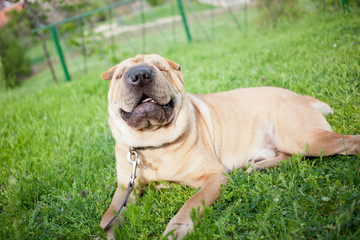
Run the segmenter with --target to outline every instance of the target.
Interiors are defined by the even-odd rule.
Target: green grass
[[[98,225],[111,200],[116,184],[115,160],[113,150],[114,141],[107,125],[107,95],[108,83],[100,79],[100,74],[106,69],[103,63],[92,60],[88,75],[77,74],[71,83],[53,84],[47,70],[35,76],[16,89],[0,93],[0,239],[88,239],[99,231]],[[311,95],[330,104],[336,113],[327,118],[335,131],[345,134],[360,134],[360,25],[360,11],[349,14],[337,13],[307,15],[296,23],[283,23],[276,29],[259,29],[251,25],[246,37],[232,25],[217,30],[216,40],[209,42],[202,40],[189,45],[182,43],[172,47],[160,49],[156,52],[176,61],[182,66],[187,92],[206,93],[244,87],[270,85],[287,88],[302,94]],[[359,156],[338,156],[303,160],[302,156],[294,156],[290,162],[277,169],[247,175],[241,170],[229,174],[229,183],[222,190],[220,200],[206,210],[201,219],[193,219],[198,223],[188,239],[360,239],[360,189]],[[155,190],[152,186],[146,191],[135,206],[130,204],[125,214],[128,220],[122,223],[118,232],[122,239],[159,239],[170,219],[196,190],[174,184],[172,188]]]

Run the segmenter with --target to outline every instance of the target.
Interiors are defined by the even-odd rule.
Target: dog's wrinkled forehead
[[[114,74],[116,78],[121,78],[125,71],[130,67],[136,64],[142,63],[146,63],[150,65],[152,65],[157,68],[161,71],[166,72],[177,71],[181,72],[181,66],[176,63],[172,61],[155,54],[152,54],[148,55],[138,55],[133,58],[130,58],[125,60],[118,65],[116,70]],[[178,76],[182,82],[182,75],[178,75]]]
[[[126,59],[117,65],[105,72],[101,75],[103,79],[108,80],[112,80],[109,85],[110,88],[117,86],[120,81],[119,81],[123,76],[127,69],[137,64],[148,64],[164,74],[172,83],[176,87],[180,93],[184,93],[183,78],[180,65],[173,61],[155,54],[150,54],[148,55],[138,55],[133,58]]]

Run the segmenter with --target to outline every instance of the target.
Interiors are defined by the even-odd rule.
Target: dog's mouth
[[[120,108],[120,114],[122,118],[126,121],[129,126],[138,130],[141,129],[153,129],[159,126],[165,125],[171,121],[173,115],[174,109],[174,103],[171,99],[167,104],[162,105],[158,104],[154,99],[144,94],[143,95],[139,102],[135,108],[132,112],[127,112]]]

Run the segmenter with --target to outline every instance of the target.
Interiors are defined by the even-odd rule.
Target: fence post
[[[59,43],[58,38],[55,27],[53,26],[50,27],[50,28],[53,38],[58,54],[62,65],[65,76],[67,81],[70,81],[71,79],[68,71],[67,68],[66,64],[61,47]]]
[[[182,18],[186,33],[188,38],[188,39],[189,44],[192,40],[190,32],[188,26],[185,14],[181,0],[177,0],[178,5],[180,13],[181,13]]]

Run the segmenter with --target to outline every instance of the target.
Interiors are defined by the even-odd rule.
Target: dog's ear
[[[101,76],[104,80],[111,80],[114,74],[116,69],[117,69],[118,65],[115,65],[115,66],[103,73]]]
[[[165,58],[165,59],[170,66],[175,70],[181,71],[181,66],[175,62],[171,60]]]

